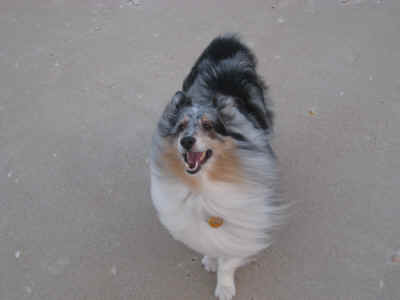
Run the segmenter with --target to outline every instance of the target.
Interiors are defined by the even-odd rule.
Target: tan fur
[[[176,177],[180,179],[187,185],[193,189],[198,189],[199,185],[199,182],[197,178],[186,173],[182,159],[178,156],[180,155],[177,151],[176,145],[172,144],[166,145],[162,154],[162,159],[169,171],[171,171]]]
[[[204,130],[202,130],[200,135],[205,135],[211,138],[211,139],[215,139],[217,136],[214,130],[211,130],[207,132],[204,132]],[[200,125],[203,125],[204,123],[208,123],[210,122],[208,118],[204,115],[203,115],[200,122]]]
[[[202,114],[201,121],[200,123],[205,123],[210,122],[206,115],[204,114],[203,116]]]
[[[231,139],[226,139],[223,141],[212,141],[213,156],[213,160],[210,166],[209,166],[207,174],[210,180],[216,181],[220,181],[232,183],[241,183],[240,170],[240,160],[235,151],[235,145]]]
[[[222,140],[213,139],[208,132],[199,131],[196,135],[197,139],[202,139],[209,147],[213,152],[213,154],[209,161],[205,163],[202,170],[199,172],[207,172],[208,179],[212,181],[217,181],[240,184],[242,181],[240,174],[240,160],[235,151],[235,144],[231,138],[226,138]],[[192,189],[197,189],[201,188],[201,182],[198,176],[193,176],[187,173],[182,159],[177,151],[177,147],[174,141],[167,141],[163,150],[162,157],[163,162],[170,172],[176,177],[181,180]]]

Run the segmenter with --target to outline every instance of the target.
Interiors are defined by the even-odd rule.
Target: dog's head
[[[193,101],[182,92],[177,92],[165,109],[158,126],[159,137],[164,141],[160,154],[166,166],[180,177],[194,176],[206,172],[211,179],[227,181],[233,181],[237,176],[241,158],[237,151],[239,146],[250,145],[251,139],[257,139],[257,135],[262,136],[247,116],[240,111],[234,98],[225,96],[216,96],[212,99],[207,101]]]

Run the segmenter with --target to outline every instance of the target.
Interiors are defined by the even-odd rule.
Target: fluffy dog
[[[151,193],[154,205],[162,223],[175,238],[194,250],[204,255],[202,262],[206,271],[217,271],[217,284],[214,295],[221,300],[230,300],[235,294],[234,272],[237,268],[248,262],[250,258],[271,244],[271,232],[280,223],[284,206],[276,198],[277,175],[275,157],[270,145],[270,139],[273,126],[273,117],[270,101],[266,95],[266,87],[256,71],[256,59],[252,52],[235,35],[225,35],[214,39],[198,59],[183,83],[182,91],[177,92],[164,110],[153,138],[151,160]]]

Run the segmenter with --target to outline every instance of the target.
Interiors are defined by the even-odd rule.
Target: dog
[[[256,59],[254,54],[236,35],[228,34],[214,38],[197,60],[183,83],[182,90],[176,92],[162,114],[152,141],[151,158],[151,194],[154,206],[162,223],[175,239],[203,255],[202,263],[207,271],[217,272],[217,283],[214,295],[220,300],[230,300],[236,293],[234,278],[236,269],[253,259],[255,255],[269,246],[272,240],[272,234],[278,225],[282,224],[285,207],[279,199],[277,191],[278,181],[276,157],[270,145],[273,128],[273,114],[266,86],[256,70]]]

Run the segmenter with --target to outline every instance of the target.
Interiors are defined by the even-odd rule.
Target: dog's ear
[[[256,122],[252,116],[244,110],[240,99],[229,96],[221,96],[217,101],[216,105],[218,112],[218,116],[219,120],[225,128],[227,133],[235,139],[242,141],[249,138],[256,127],[254,125]]]
[[[163,113],[158,125],[160,132],[162,136],[166,136],[170,134],[172,128],[175,126],[178,119],[180,110],[183,108],[192,104],[191,100],[181,91],[177,91],[171,100],[166,107]]]
[[[268,131],[271,126],[268,122],[271,121],[272,123],[272,114],[270,111],[268,116],[266,115],[265,106],[261,105],[262,101],[247,101],[240,98],[229,96],[220,96],[214,100],[214,104],[218,111],[220,116],[224,122],[225,125],[237,126],[240,119],[240,123],[249,122],[254,128]]]
[[[170,104],[172,109],[179,110],[184,107],[186,106],[190,106],[192,104],[190,98],[189,98],[181,91],[177,91],[173,97]]]
[[[179,91],[177,91],[169,103],[166,107],[163,114],[163,117],[169,118],[174,115],[177,115],[182,108],[191,105],[191,101],[183,92]]]
[[[234,117],[237,112],[237,107],[235,99],[232,97],[224,96],[214,97],[213,102],[214,106],[217,108],[221,121],[226,125],[230,123],[234,118]]]

